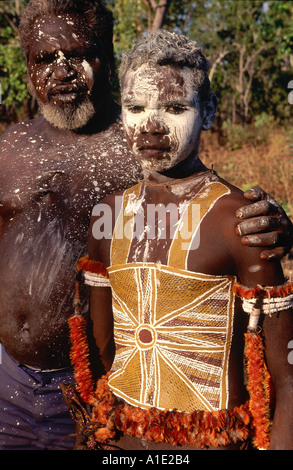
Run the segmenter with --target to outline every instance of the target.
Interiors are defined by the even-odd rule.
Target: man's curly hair
[[[26,61],[28,61],[30,49],[30,39],[33,27],[37,19],[51,15],[73,14],[81,16],[84,20],[92,40],[97,44],[97,50],[99,57],[103,60],[109,71],[110,75],[114,73],[115,63],[113,49],[113,17],[112,13],[104,4],[101,0],[30,0],[29,4],[27,5],[22,14],[19,27],[21,45]]]

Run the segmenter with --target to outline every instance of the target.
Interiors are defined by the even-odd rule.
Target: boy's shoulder
[[[125,192],[136,192],[136,188],[138,188],[141,186],[141,182],[131,186],[127,189],[125,189],[108,194],[96,203],[98,204],[96,205],[103,205],[101,204],[107,205],[114,208],[115,206],[120,205],[121,205],[121,200]]]
[[[244,195],[243,191],[229,182],[222,178],[217,175],[217,179],[222,185],[226,186],[229,191],[229,192],[226,193],[224,198],[221,198],[220,203],[228,208],[228,205],[231,209],[235,208],[238,209],[243,206],[250,205],[251,201],[244,197]]]

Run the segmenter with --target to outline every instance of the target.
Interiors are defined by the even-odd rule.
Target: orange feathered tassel
[[[245,334],[245,353],[247,361],[248,385],[248,390],[250,394],[249,406],[253,420],[253,425],[255,429],[254,434],[254,443],[255,447],[263,449],[268,449],[270,442],[270,420],[269,416],[270,410],[270,404],[269,383],[270,377],[264,361],[264,347],[261,335],[256,333],[251,333],[249,332]]]
[[[78,260],[77,269],[78,272],[75,287],[74,307],[75,311],[74,315],[68,319],[69,324],[71,345],[71,351],[70,355],[72,364],[74,368],[74,375],[76,382],[77,390],[79,393],[81,398],[85,403],[89,403],[94,391],[94,385],[89,358],[89,350],[86,331],[87,325],[87,321],[81,314],[80,285],[81,271],[87,271],[107,277],[109,276],[106,268],[103,263],[90,260],[88,254]]]
[[[71,349],[71,359],[74,369],[74,375],[77,385],[77,390],[79,393],[82,400],[86,403],[88,403],[93,393],[93,383],[92,374],[90,369],[88,344],[86,336],[86,328],[87,322],[82,316],[74,315],[69,319],[70,337],[72,346]]]

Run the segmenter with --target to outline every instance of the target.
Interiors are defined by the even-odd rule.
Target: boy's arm
[[[293,402],[292,398],[293,388],[293,365],[288,359],[289,352],[288,348],[289,342],[293,340],[293,312],[291,308],[282,310],[283,297],[277,297],[277,302],[280,306],[280,310],[269,314],[262,314],[263,321],[261,325],[265,348],[265,358],[268,369],[273,381],[276,398],[275,410],[272,427],[270,449],[288,449],[293,450]],[[280,262],[268,263],[260,258],[260,248],[249,248],[242,245],[239,247],[234,239],[234,252],[233,256],[235,261],[237,275],[241,284],[250,288],[254,288],[260,285],[264,287],[278,286],[284,284],[285,282]]]
[[[96,345],[98,347],[100,359],[106,371],[110,370],[115,354],[115,346],[113,332],[112,296],[110,287],[90,287],[90,314],[93,324],[93,333]]]
[[[270,450],[293,450],[293,402],[292,398],[293,390],[293,361],[289,361],[289,343],[293,338],[293,310],[289,309],[270,316],[266,315],[263,325],[263,332],[265,340],[265,355],[268,368],[273,381],[276,397],[276,401],[271,434]]]
[[[96,344],[99,350],[100,358],[106,371],[110,370],[115,354],[115,347],[113,331],[112,295],[110,285],[108,286],[90,286],[90,314],[93,325],[93,333]],[[108,255],[106,251],[110,250],[110,240],[98,240],[94,238],[92,228],[94,223],[98,218],[92,215],[90,225],[88,245],[88,251],[89,259],[93,261],[99,261],[106,265],[108,265],[107,261]]]

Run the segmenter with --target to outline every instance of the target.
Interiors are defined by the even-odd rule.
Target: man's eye
[[[131,112],[132,113],[137,114],[144,111],[144,107],[142,106],[135,105],[135,106],[133,105],[131,106],[127,106],[127,110]]]
[[[41,56],[36,59],[36,64],[49,64],[55,61],[55,55],[53,54],[46,54]]]
[[[183,105],[179,104],[173,104],[175,105],[170,105],[166,107],[166,112],[173,114],[180,114],[184,113],[187,109],[187,107]]]

